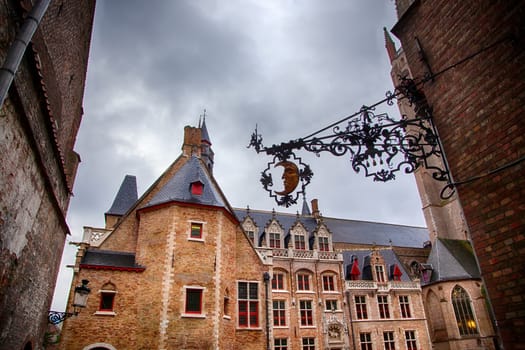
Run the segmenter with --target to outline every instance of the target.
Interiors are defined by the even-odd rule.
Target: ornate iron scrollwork
[[[53,311],[49,311],[48,318],[48,322],[52,324],[56,325],[64,321],[65,319],[76,315],[76,313],[61,312]]]
[[[363,106],[360,111],[340,121],[322,129],[306,137],[265,148],[262,143],[262,137],[258,132],[256,127],[248,147],[254,147],[257,153],[263,152],[274,157],[262,173],[261,182],[263,186],[278,203],[287,207],[296,203],[299,193],[304,193],[305,186],[308,185],[313,174],[308,165],[304,164],[295,155],[293,151],[302,149],[317,154],[327,152],[337,156],[349,156],[353,170],[358,173],[362,171],[366,177],[372,177],[374,181],[386,182],[395,179],[397,172],[413,173],[421,164],[430,171],[434,180],[447,181],[448,185],[440,192],[443,199],[450,198],[454,192],[446,162],[435,159],[442,158],[442,147],[432,119],[432,109],[428,106],[424,94],[419,90],[415,81],[407,78],[400,78],[401,83],[394,92],[386,92],[386,98],[370,106]],[[270,166],[278,160],[282,162],[294,158],[304,165],[301,191],[297,192],[294,199],[289,193],[279,199],[269,188],[273,183],[273,179],[268,173]],[[413,119],[402,116],[398,121],[385,113],[374,114],[376,107],[382,103],[393,104],[395,99],[407,98],[417,114]]]

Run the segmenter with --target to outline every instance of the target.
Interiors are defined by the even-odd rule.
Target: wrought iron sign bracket
[[[430,171],[433,179],[448,183],[440,194],[442,199],[448,199],[453,195],[454,189],[448,167],[443,157],[442,147],[432,117],[432,109],[428,104],[424,95],[414,80],[402,77],[400,85],[392,92],[386,92],[386,98],[370,106],[363,106],[359,111],[308,136],[268,147],[263,146],[263,139],[256,127],[247,148],[253,147],[257,153],[265,153],[273,158],[261,174],[261,182],[264,188],[279,205],[289,206],[297,203],[298,196],[305,193],[305,187],[310,183],[313,173],[308,165],[303,163],[295,153],[303,149],[318,155],[324,151],[336,156],[349,156],[353,170],[358,173],[362,172],[375,181],[387,182],[395,179],[397,172],[413,173],[421,165]],[[384,103],[392,105],[396,99],[407,99],[414,108],[415,118],[404,116],[397,120],[385,113],[375,114],[376,107]],[[284,182],[284,188],[281,192],[273,190],[274,181],[271,175],[272,168],[281,166],[285,169],[282,178]]]
[[[62,322],[66,319],[70,317],[78,315],[78,312],[72,313],[67,312],[49,311],[48,318],[48,322],[52,324],[56,325]]]

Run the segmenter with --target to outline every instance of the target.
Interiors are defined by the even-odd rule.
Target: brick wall
[[[0,349],[19,349],[30,343],[33,349],[41,349],[47,322],[47,314],[50,306],[63,246],[68,230],[65,218],[78,157],[72,157],[74,140],[80,121],[86,66],[94,7],[94,0],[63,6],[69,10],[61,15],[55,13],[52,24],[50,15],[46,16],[28,48],[16,75],[6,100],[0,110],[0,331]],[[23,8],[31,8],[30,4],[3,0],[0,9],[0,57],[3,62],[24,13]],[[61,89],[56,81],[64,81],[74,74],[76,79],[68,88]],[[65,22],[70,23],[72,17],[83,18],[66,31],[61,30],[70,27]],[[53,118],[63,114],[62,119],[70,124],[54,124]],[[61,143],[57,136],[61,133],[67,133],[70,141]],[[61,4],[52,0],[50,11],[58,8]],[[73,163],[65,163],[68,158]]]
[[[418,37],[433,72],[438,72],[506,36],[513,33],[515,41],[505,41],[439,76],[423,88],[429,103],[433,108],[435,120],[455,182],[464,181],[507,165],[523,157],[525,152],[525,142],[522,118],[525,99],[524,31],[525,5],[524,1],[415,1],[392,30],[400,39],[414,77],[422,77],[427,70],[420,58],[414,37]],[[525,206],[523,200],[525,196],[525,164],[521,162],[502,171],[458,186],[457,193],[463,208],[472,241],[495,313],[505,349],[525,349],[519,335],[525,331],[525,281],[523,268],[525,261]]]

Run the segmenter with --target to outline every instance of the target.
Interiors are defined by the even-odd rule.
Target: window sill
[[[206,318],[206,314],[194,314],[182,313],[181,316],[183,318],[197,318],[202,319]]]
[[[200,238],[194,238],[188,237],[188,241],[200,242],[204,243],[205,241],[204,239]]]
[[[323,293],[326,294],[340,294],[340,292],[339,291],[331,290],[323,290]]]
[[[297,290],[296,293],[312,294],[315,294],[315,292],[311,290]]]
[[[262,331],[262,328],[260,327],[255,327],[251,328],[247,327],[237,327],[236,330],[239,331]]]
[[[289,326],[273,326],[274,329],[289,329]]]
[[[223,315],[223,319],[230,320],[231,320],[231,316],[225,315]]]
[[[117,314],[113,311],[97,311],[93,314],[95,315],[100,316],[116,316]]]
[[[317,327],[313,325],[307,326],[302,326],[302,325],[298,328],[305,329],[317,329]]]

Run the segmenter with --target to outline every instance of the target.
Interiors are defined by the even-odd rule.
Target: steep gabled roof
[[[117,215],[122,216],[134,205],[138,198],[137,192],[137,188],[136,177],[131,175],[126,175],[123,181],[115,198],[111,207],[105,214],[108,215]]]
[[[206,125],[205,120],[205,118],[204,118],[200,127],[201,129],[201,141],[206,143],[210,145],[212,144],[210,138]]]
[[[433,268],[430,283],[441,281],[480,278],[480,274],[473,252],[472,247],[468,241],[464,240],[455,240],[438,238],[435,242],[429,255],[428,262]]]
[[[217,185],[215,184],[205,166],[199,158],[192,156],[166,183],[147,204],[146,207],[165,203],[173,201],[185,202],[222,207],[228,208],[226,199],[223,196]],[[194,195],[191,191],[190,185],[199,180],[203,185],[203,190],[201,195]]]

